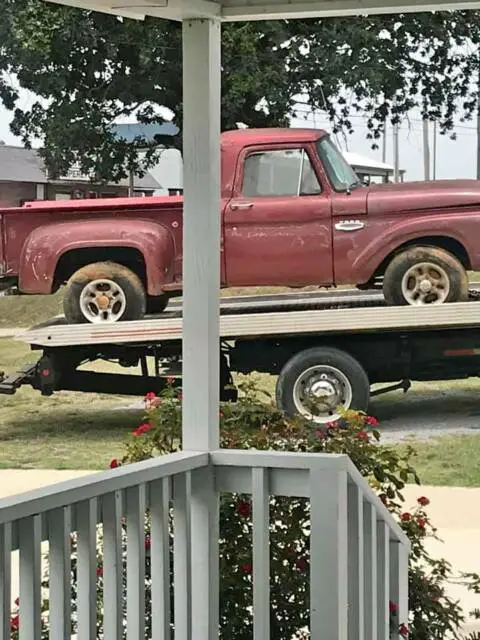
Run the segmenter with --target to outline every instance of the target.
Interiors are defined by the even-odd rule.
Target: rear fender
[[[109,220],[96,220],[64,222],[41,226],[36,229],[28,236],[23,248],[20,262],[19,285],[20,291],[31,294],[51,294],[54,285],[55,273],[60,258],[68,252],[80,249],[104,249],[110,247],[122,247],[135,249],[143,256],[146,270],[146,287],[149,295],[158,295],[162,293],[164,285],[169,283],[173,277],[173,269],[175,250],[173,236],[165,226],[154,222],[141,220],[136,221],[113,219]]]

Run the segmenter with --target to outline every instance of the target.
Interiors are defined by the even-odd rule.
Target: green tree
[[[387,118],[394,121],[403,117],[412,107],[419,106],[423,115],[438,120],[440,132],[453,134],[453,117],[457,112],[469,120],[477,107],[477,87],[472,82],[477,76],[480,35],[480,12],[466,11],[334,19],[263,22],[223,25],[222,40],[222,129],[234,128],[239,121],[252,126],[285,125],[295,112],[295,101],[301,94],[309,106],[326,111],[335,131],[353,131],[357,113],[368,116],[368,136],[374,147]],[[62,173],[76,161],[83,170],[106,180],[126,177],[126,166],[144,170],[156,158],[153,147],[140,162],[134,147],[114,137],[109,126],[120,116],[135,114],[140,122],[162,122],[157,107],[162,106],[169,110],[181,129],[182,113],[181,52],[181,29],[178,24],[155,19],[137,21],[45,3],[41,0],[4,0],[0,36],[0,97],[6,107],[14,111],[12,130],[28,144],[35,136],[43,140],[45,161],[52,174]],[[28,107],[20,106],[17,87],[9,80],[16,76],[19,86],[39,96]]]

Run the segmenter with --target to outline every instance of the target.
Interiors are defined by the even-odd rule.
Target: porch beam
[[[223,21],[242,21],[315,18],[322,17],[343,17],[365,15],[456,10],[479,9],[480,4],[479,0],[454,0],[444,1],[424,0],[420,3],[391,0],[338,0],[297,0],[293,2],[269,2],[254,0],[247,1],[241,0],[227,0],[223,6],[221,16]]]
[[[220,21],[213,19],[196,19],[183,22],[183,161],[184,183],[183,238],[183,450],[209,451],[219,448],[219,297],[220,273]]]

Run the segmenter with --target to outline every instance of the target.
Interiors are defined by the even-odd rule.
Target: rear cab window
[[[322,189],[308,154],[304,148],[290,148],[286,149],[264,150],[251,153],[245,157],[242,190],[242,197],[269,197],[318,195],[322,193]]]

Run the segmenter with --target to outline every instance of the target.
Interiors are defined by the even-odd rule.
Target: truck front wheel
[[[369,400],[369,382],[366,372],[358,361],[347,353],[336,348],[316,347],[301,352],[292,357],[284,366],[277,380],[276,393],[277,406],[289,415],[299,414],[316,423],[321,424],[336,420],[339,416],[340,408],[366,411]]]
[[[110,262],[101,262],[88,265],[77,270],[71,277],[67,283],[63,304],[65,317],[68,323],[103,323],[141,319],[146,313],[146,294],[140,278],[131,270],[119,264]]]
[[[428,247],[412,247],[395,256],[388,266],[384,274],[383,289],[386,302],[390,305],[419,305],[466,301],[468,297],[468,279],[466,271],[458,259],[444,249]]]

